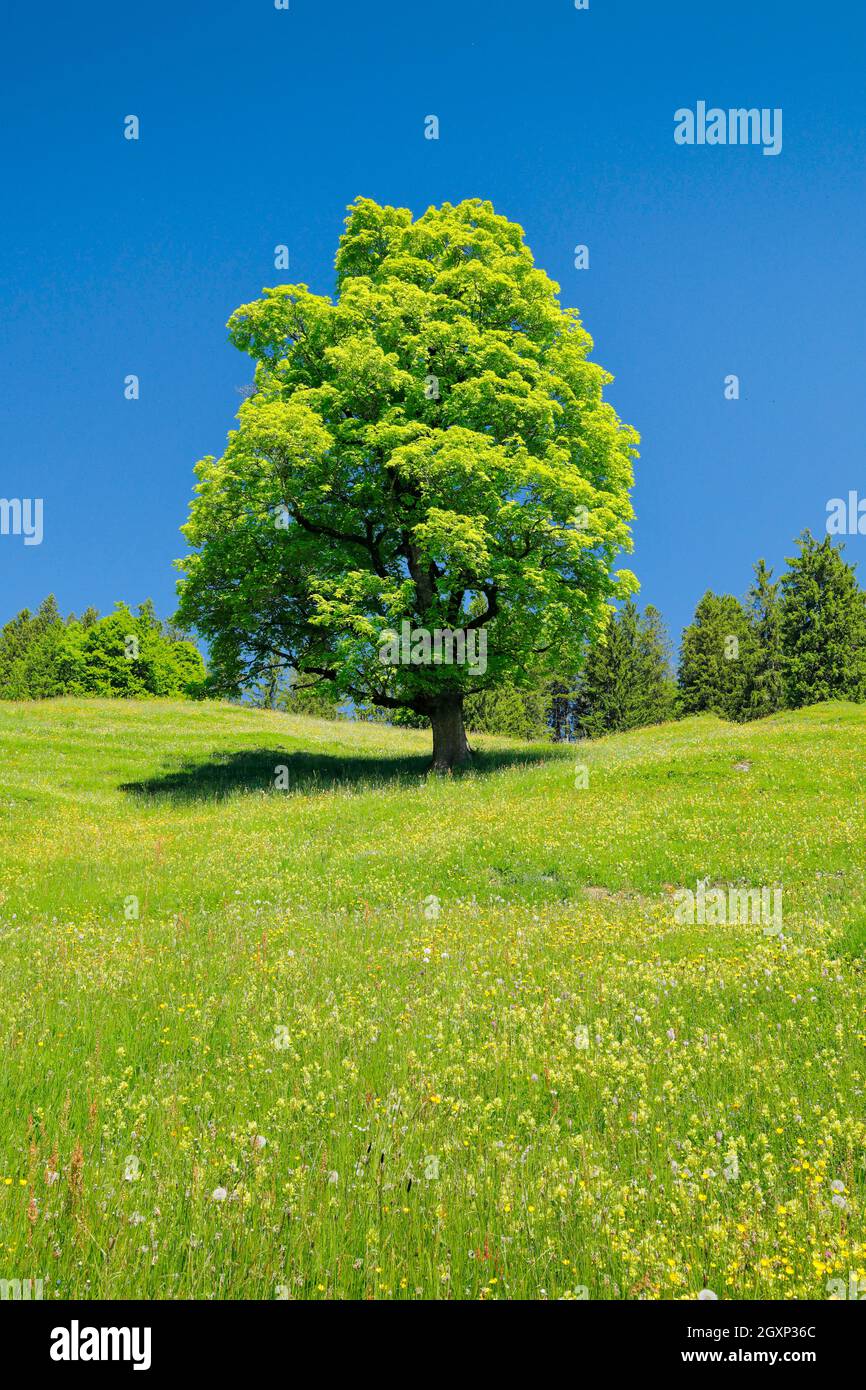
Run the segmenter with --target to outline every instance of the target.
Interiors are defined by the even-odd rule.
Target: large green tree
[[[468,759],[463,703],[471,695],[508,680],[520,686],[578,661],[586,636],[599,630],[610,602],[637,587],[630,572],[614,570],[618,554],[629,547],[631,469],[637,437],[602,397],[609,375],[589,358],[592,343],[575,310],[559,307],[557,285],[535,266],[521,229],[478,200],[432,208],[414,222],[409,211],[360,199],[351,208],[337,254],[337,298],[312,294],[304,284],[277,286],[235,312],[229,322],[230,340],[255,360],[255,392],[242,406],[222,457],[202,459],[185,535],[192,552],[181,562],[179,618],[209,637],[212,670],[227,692],[258,678],[274,655],[303,678],[321,678],[340,699],[423,715],[432,724],[435,767],[447,769]],[[472,643],[487,641],[486,663],[428,661],[420,644],[412,664],[383,663],[383,631],[400,630],[404,620],[414,630],[462,630]]]

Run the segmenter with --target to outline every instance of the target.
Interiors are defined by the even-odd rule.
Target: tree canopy
[[[465,699],[508,680],[519,686],[579,663],[586,636],[603,630],[611,602],[637,589],[633,574],[615,569],[618,554],[630,548],[632,464],[638,438],[602,397],[610,376],[588,358],[593,344],[576,310],[559,307],[557,285],[535,266],[521,229],[479,199],[430,209],[413,222],[410,212],[359,198],[351,208],[336,258],[337,294],[333,301],[301,284],[276,286],[232,314],[230,340],[255,360],[255,393],[243,403],[223,454],[197,464],[198,485],[184,532],[192,552],[181,561],[179,619],[209,637],[212,676],[226,693],[268,672],[274,655],[303,680],[322,679],[337,697],[425,716],[433,726],[435,766],[449,768],[469,756],[462,722]],[[383,663],[382,638],[406,622],[415,630],[486,634],[486,669],[446,659]]]

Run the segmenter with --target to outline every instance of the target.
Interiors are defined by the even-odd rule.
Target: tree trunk
[[[450,772],[454,767],[465,766],[471,760],[471,751],[467,742],[463,719],[463,698],[457,697],[434,708],[429,714],[433,732],[433,771]]]

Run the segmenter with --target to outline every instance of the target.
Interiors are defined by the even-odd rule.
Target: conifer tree
[[[783,672],[783,658],[781,640],[781,618],[779,596],[780,581],[773,581],[773,572],[761,558],[754,567],[755,577],[747,597],[746,607],[754,638],[747,707],[744,711],[744,717],[761,718],[784,708],[786,702]]]
[[[732,595],[719,595],[707,590],[697,606],[693,622],[683,633],[678,673],[681,707],[685,714],[711,712],[730,719],[741,719],[746,716],[751,676],[754,665],[755,639],[748,617],[741,603]]]
[[[48,595],[34,615],[26,608],[4,626],[0,635],[0,698],[17,699],[45,698],[61,693],[61,682],[58,668],[60,648],[64,627],[54,595]]]
[[[633,600],[628,600],[610,619],[603,637],[590,647],[578,684],[576,699],[578,727],[586,734],[594,736],[660,722],[673,714],[674,689],[671,675],[667,640],[659,612],[649,605],[642,618]]]
[[[842,558],[843,545],[834,545],[829,535],[818,542],[807,529],[798,541],[800,553],[787,561],[789,568],[781,580],[780,617],[783,673],[788,703],[794,708],[831,699],[865,700],[866,696],[866,595],[858,586],[853,567]]]

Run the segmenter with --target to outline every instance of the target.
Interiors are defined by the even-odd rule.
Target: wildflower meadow
[[[447,780],[430,774],[426,735],[374,725],[327,723],[226,704],[62,700],[0,707],[0,936],[4,960],[0,993],[0,1276],[53,1299],[838,1299],[866,1292],[864,1046],[863,707],[837,702],[737,727],[708,715],[568,747],[481,738],[472,771]],[[742,887],[781,892],[781,917],[682,921],[677,896],[700,885],[701,902]]]

